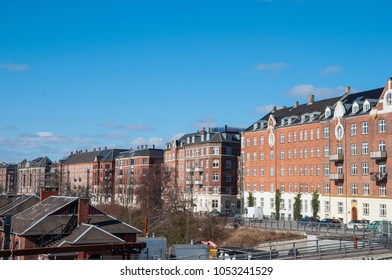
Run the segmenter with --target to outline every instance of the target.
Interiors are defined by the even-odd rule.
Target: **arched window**
[[[392,93],[390,92],[391,93],[387,93],[386,100],[387,105],[392,105]]]

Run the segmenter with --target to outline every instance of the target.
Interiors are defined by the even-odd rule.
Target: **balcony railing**
[[[331,154],[329,158],[331,162],[332,161],[337,162],[345,160],[344,159],[344,155],[342,154]]]
[[[377,172],[371,172],[370,175],[372,181],[376,181],[378,182],[387,180],[387,175],[388,175],[387,173]]]
[[[334,173],[336,174],[330,174],[330,179],[333,180],[344,180],[344,174]]]
[[[378,159],[383,159],[387,157],[387,152],[385,151],[374,151],[370,153],[370,158],[373,159],[380,160]]]

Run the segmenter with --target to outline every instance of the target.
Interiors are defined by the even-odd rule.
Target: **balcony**
[[[197,167],[193,170],[195,170],[195,172],[203,172],[203,168],[201,167]]]
[[[329,160],[335,162],[339,162],[344,160],[344,155],[342,154],[331,154],[329,158]]]
[[[387,156],[387,152],[385,151],[374,151],[370,153],[370,158],[373,159],[378,160],[385,159]]]
[[[330,179],[333,180],[337,181],[340,180],[344,180],[344,174],[334,173],[336,174],[330,174]]]
[[[387,179],[387,175],[388,175],[387,173],[377,172],[371,172],[370,175],[372,181],[380,182],[388,180]]]

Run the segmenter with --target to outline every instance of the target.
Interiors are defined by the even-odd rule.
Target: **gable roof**
[[[12,196],[5,199],[4,199],[2,203],[0,203],[0,216],[15,215],[25,210],[38,203],[39,201],[40,200],[38,196],[30,195],[15,195],[17,196]]]

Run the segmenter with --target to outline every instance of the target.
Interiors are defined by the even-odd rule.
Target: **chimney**
[[[153,149],[155,150],[155,145],[153,145],[152,148]]]
[[[107,150],[107,147],[105,146],[104,150]]]
[[[101,147],[100,148],[99,146],[98,151],[101,151]]]
[[[94,153],[96,150],[96,148],[94,148]]]
[[[71,155],[73,155],[73,151],[71,151]]]
[[[312,105],[314,102],[314,95],[309,95],[308,98],[308,105]]]
[[[79,198],[78,201],[78,222],[79,226],[81,223],[88,223],[89,217],[88,218],[89,210],[89,199],[87,198]]]
[[[299,106],[299,102],[297,101],[296,100],[293,107],[296,108]]]
[[[276,111],[277,107],[278,106],[273,106],[271,113],[274,113]]]
[[[86,154],[88,151],[88,149],[85,149]]]
[[[286,106],[282,106],[282,109],[286,109],[288,107]]]
[[[225,124],[224,131],[227,132],[227,130],[228,126],[226,125]]]
[[[346,86],[345,90],[345,94],[351,94],[351,87],[350,86]]]
[[[47,198],[51,196],[57,196],[58,194],[58,192],[56,191],[47,191],[42,188],[40,190],[40,201],[42,201]]]

